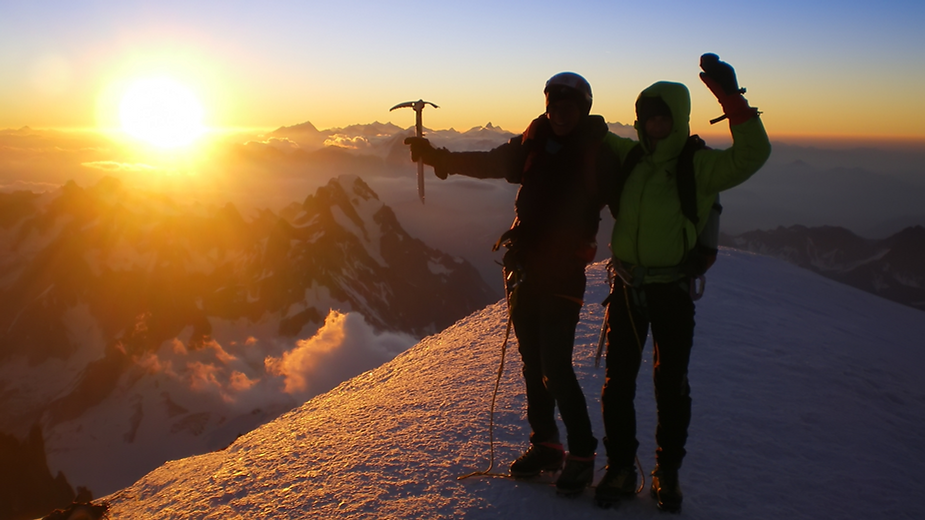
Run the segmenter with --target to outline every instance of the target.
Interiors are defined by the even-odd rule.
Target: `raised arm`
[[[405,143],[410,145],[412,162],[421,158],[424,163],[434,167],[435,175],[441,179],[446,179],[448,175],[456,174],[481,179],[503,178],[512,183],[519,183],[526,154],[522,144],[522,136],[516,136],[507,142],[489,151],[461,152],[452,152],[444,148],[434,148],[426,138],[409,137],[405,139]]]
[[[769,157],[771,148],[768,136],[756,108],[750,107],[743,95],[745,88],[739,88],[734,69],[727,63],[723,62],[714,54],[704,54],[701,58],[701,79],[716,97],[724,111],[724,115],[714,120],[716,122],[728,119],[733,139],[732,147],[725,150],[706,150],[696,153],[694,157],[698,191],[707,194],[714,194],[731,188],[742,183],[759,170]]]

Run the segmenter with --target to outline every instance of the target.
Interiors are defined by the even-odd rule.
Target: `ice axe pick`
[[[423,137],[422,118],[422,113],[425,105],[429,104],[435,108],[440,108],[432,102],[420,100],[417,101],[411,101],[398,104],[392,107],[390,111],[400,108],[410,107],[414,109],[416,116],[416,123],[415,125],[416,137],[420,138]],[[424,165],[423,161],[420,157],[417,162],[417,175],[418,195],[423,205],[425,199],[424,190]]]

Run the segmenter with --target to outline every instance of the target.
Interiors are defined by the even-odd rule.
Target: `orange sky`
[[[652,20],[651,6],[581,1],[564,10],[559,4],[473,2],[455,6],[418,2],[359,2],[319,6],[285,1],[269,9],[246,2],[230,1],[220,13],[201,5],[169,0],[157,4],[98,2],[80,7],[26,3],[3,7],[0,24],[0,128],[39,127],[119,127],[118,106],[129,85],[138,80],[165,77],[183,85],[201,102],[205,127],[273,127],[310,121],[322,129],[379,121],[411,127],[414,115],[387,111],[395,103],[424,97],[442,107],[425,113],[426,127],[465,129],[490,123],[516,133],[543,110],[542,86],[550,75],[565,70],[577,71],[591,82],[595,95],[594,111],[612,122],[633,123],[633,101],[640,90],[660,79],[687,83],[693,95],[692,129],[708,135],[718,129],[707,124],[721,109],[697,77],[699,54],[714,51],[735,67],[751,103],[761,109],[771,136],[793,135],[925,139],[925,37],[920,29],[925,7],[905,1],[874,6],[859,2],[779,2],[761,7],[722,3],[709,10],[689,3],[667,2],[659,8],[657,32],[639,20]]]

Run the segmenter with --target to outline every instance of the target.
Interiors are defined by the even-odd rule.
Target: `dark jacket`
[[[534,120],[523,134],[490,151],[450,153],[445,165],[448,172],[476,178],[502,178],[521,185],[515,201],[516,223],[511,251],[529,278],[540,279],[547,290],[580,299],[584,290],[584,266],[593,259],[596,249],[595,241],[607,186],[617,171],[617,155],[611,147],[601,145],[609,132],[606,124],[601,116],[586,116],[575,131],[563,138],[554,135],[547,118],[543,115]]]

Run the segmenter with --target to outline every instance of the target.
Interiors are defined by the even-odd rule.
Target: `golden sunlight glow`
[[[189,145],[204,133],[204,128],[202,124],[203,112],[202,105],[189,89],[168,78],[149,78],[138,80],[131,84],[122,98],[119,107],[119,117],[123,131],[136,138],[162,148],[173,148]]]

